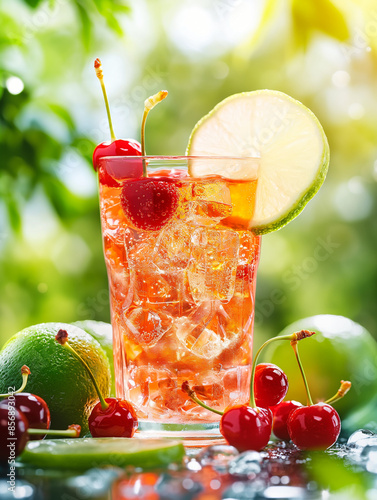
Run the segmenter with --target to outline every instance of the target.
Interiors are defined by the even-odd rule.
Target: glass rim
[[[213,155],[209,156],[189,156],[191,155],[183,156],[156,155],[134,156],[122,156],[104,156],[98,159],[99,161],[106,160],[125,160],[129,159],[136,160],[166,160],[184,161],[191,160],[220,160],[224,161],[228,160],[247,161],[253,160],[260,161],[261,159],[260,157],[230,156],[217,156]]]

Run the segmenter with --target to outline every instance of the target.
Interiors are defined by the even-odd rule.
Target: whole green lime
[[[55,336],[60,329],[67,330],[69,343],[84,359],[92,371],[105,398],[109,395],[110,387],[110,370],[107,356],[97,341],[90,335],[78,327],[63,323],[44,323],[27,328],[18,333],[9,340],[0,352],[0,392],[5,394],[10,386],[20,387],[22,378],[20,370],[22,365],[26,364],[31,371],[26,390],[43,398],[49,407],[51,415],[51,428],[58,429],[63,429],[72,424],[79,424],[82,428],[81,436],[88,432],[88,417],[93,407],[99,399],[93,384],[84,367],[74,356],[55,341]]]
[[[115,397],[115,375],[114,371],[113,348],[113,341],[112,328],[111,324],[105,322],[92,320],[85,320],[72,323],[72,324],[82,329],[88,333],[97,340],[106,353],[109,359],[111,375],[112,379],[111,390],[111,395]]]
[[[286,335],[302,329],[316,331],[315,336],[299,341],[299,352],[307,378],[313,401],[326,400],[336,393],[340,385],[340,380],[348,380],[352,382],[352,387],[345,397],[334,404],[341,417],[345,417],[351,412],[367,403],[377,393],[377,343],[368,331],[360,325],[345,317],[332,315],[319,315],[300,320],[290,325],[282,331],[280,335]],[[305,404],[306,400],[304,387],[292,347],[288,341],[272,343],[264,352],[263,359],[271,362],[282,368],[287,375],[289,383],[289,388],[286,398],[297,400]]]

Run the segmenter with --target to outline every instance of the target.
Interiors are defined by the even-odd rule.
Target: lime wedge
[[[255,162],[235,162],[236,167],[231,170],[214,166],[228,163],[215,162],[211,171],[206,170],[205,163],[199,159],[190,161],[189,174],[195,177],[212,174],[220,175],[227,178],[243,180],[257,178],[257,185],[254,212],[248,227],[256,233],[262,234],[277,230],[297,216],[322,185],[328,169],[329,159],[329,147],[323,128],[314,114],[300,102],[278,91],[262,90],[233,95],[222,101],[208,114],[201,119],[193,129],[186,153],[193,156],[211,156],[254,157],[259,158],[259,167],[256,173]]]
[[[37,467],[68,469],[86,469],[106,465],[122,467],[129,465],[148,468],[167,465],[173,462],[181,462],[185,452],[181,442],[161,439],[150,439],[146,440],[131,438],[80,438],[78,439],[65,439],[33,441],[28,443],[20,458],[23,463],[29,463]]]

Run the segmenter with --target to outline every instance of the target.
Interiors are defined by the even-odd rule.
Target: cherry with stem
[[[51,430],[30,428],[28,421],[25,415],[13,405],[11,401],[6,402],[2,401],[0,404],[0,463],[8,463],[10,452],[16,457],[21,454],[30,438],[47,435],[74,438],[79,437],[81,430],[81,426],[74,424],[69,426],[67,430]]]
[[[170,177],[164,176],[148,178],[147,171],[147,161],[145,157],[145,126],[147,117],[151,109],[152,109],[168,95],[167,91],[163,90],[145,100],[144,106],[144,110],[141,127],[141,145],[143,169],[143,177],[140,179],[135,179],[127,180],[123,186],[120,198],[122,208],[124,213],[131,224],[138,229],[152,231],[157,231],[164,227],[173,217],[177,210],[179,199],[179,191],[176,185],[176,179]]]
[[[105,104],[110,132],[111,140],[100,143],[95,149],[93,155],[93,164],[95,171],[99,170],[99,179],[101,184],[110,187],[120,187],[120,180],[126,176],[127,178],[141,177],[142,173],[142,162],[137,160],[127,163],[127,173],[123,168],[118,172],[113,171],[111,176],[104,167],[100,165],[100,159],[104,157],[113,156],[141,156],[141,146],[138,141],[131,139],[117,139],[114,132],[106,89],[104,82],[101,60],[97,58],[94,63],[96,75],[100,82]]]
[[[47,404],[40,396],[26,392],[22,392],[25,388],[27,384],[28,378],[31,373],[29,368],[25,365],[21,367],[22,383],[21,387],[17,390],[7,394],[1,394],[0,397],[5,398],[2,402],[7,403],[13,406],[18,410],[26,417],[29,427],[37,429],[49,429],[50,425],[50,412]],[[31,437],[29,439],[39,439],[45,436]]]
[[[229,444],[235,447],[240,451],[254,450],[258,451],[264,448],[267,444],[270,438],[272,429],[272,413],[268,408],[258,407],[256,404],[254,392],[254,385],[257,362],[260,354],[263,349],[272,342],[282,340],[297,341],[311,336],[315,333],[305,330],[290,335],[274,337],[265,342],[258,351],[253,361],[250,386],[250,405],[245,404],[231,405],[222,412],[211,408],[201,401],[190,387],[187,381],[182,384],[182,390],[188,394],[190,398],[202,407],[221,415],[220,426],[220,431]]]
[[[271,363],[260,363],[256,365],[254,388],[255,400],[257,406],[268,408],[278,405],[283,400],[287,393],[288,389],[288,378],[281,368]]]
[[[273,415],[273,421],[272,430],[274,434],[277,438],[285,441],[289,441],[290,437],[287,426],[288,419],[291,412],[296,409],[304,406],[301,403],[293,400],[283,401],[277,405],[271,408]],[[324,402],[327,404],[332,404],[336,402],[343,397],[344,397],[351,387],[351,382],[342,380],[340,387],[335,395]]]
[[[28,378],[31,373],[30,369],[28,366],[24,365],[21,367],[22,383],[19,389],[11,393],[1,394],[0,393],[0,398],[6,398],[12,395],[20,393],[24,390],[27,384]]]
[[[157,93],[151,96],[145,100],[141,126],[141,155],[144,157],[146,156],[145,135],[145,128],[147,117],[150,111],[159,103],[167,97],[169,91],[162,90]],[[143,159],[143,177],[147,177],[147,171],[145,157]]]
[[[305,388],[307,399],[307,405],[293,410],[289,415],[287,425],[289,435],[294,444],[301,450],[325,450],[335,443],[340,433],[341,427],[340,417],[334,408],[329,403],[321,403],[313,404],[309,388],[299,354],[297,342],[293,341],[291,343],[301,372]],[[335,398],[331,398],[333,402],[338,398],[338,392]]]
[[[79,360],[86,370],[98,394],[99,401],[92,410],[88,420],[89,428],[93,437],[132,437],[138,426],[138,419],[134,408],[130,402],[117,398],[110,397],[105,399],[101,392],[93,374],[88,365],[85,361],[69,343],[67,331],[60,329],[54,339],[75,357]]]

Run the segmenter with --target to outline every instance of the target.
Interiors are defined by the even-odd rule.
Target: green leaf
[[[75,124],[70,114],[67,109],[60,105],[55,103],[47,103],[48,107],[60,118],[61,118],[73,132],[76,128]]]
[[[93,0],[99,12],[105,19],[109,27],[120,36],[124,34],[120,24],[117,19],[114,13],[119,12],[124,12],[125,7],[128,14],[129,10],[127,4],[119,3],[107,0]]]
[[[304,1],[300,0],[292,0],[292,13],[293,31],[298,42],[307,45],[309,40],[315,32],[320,32],[340,41],[344,41],[348,39],[350,34],[344,14],[329,0]]]
[[[34,8],[38,7],[42,0],[24,0],[25,3],[31,7]]]
[[[14,192],[8,192],[5,198],[5,203],[8,215],[9,222],[12,229],[15,233],[19,233],[21,229],[21,219],[20,208],[18,203],[15,197]]]
[[[0,24],[1,28],[0,33],[0,48],[4,47],[8,47],[10,43],[21,45],[22,41],[23,31],[20,23],[17,23],[15,19],[4,11],[0,11]]]
[[[92,23],[87,11],[79,2],[75,2],[76,7],[78,12],[82,30],[82,41],[85,48],[87,51],[89,48],[91,38],[92,28]]]

